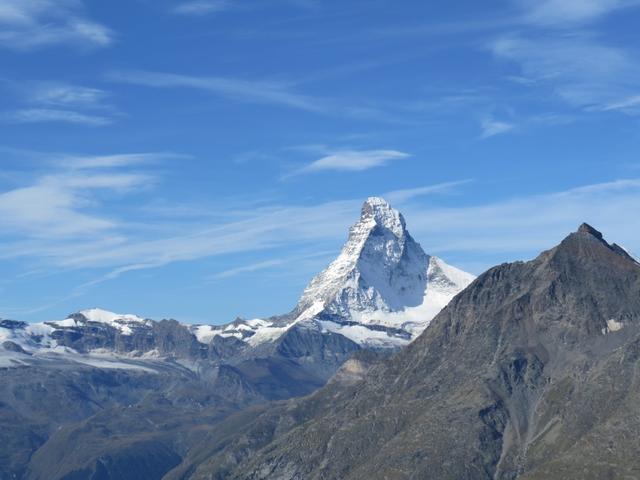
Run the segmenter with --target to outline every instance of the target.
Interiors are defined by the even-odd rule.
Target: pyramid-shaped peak
[[[361,213],[361,221],[374,220],[376,224],[387,228],[391,230],[399,236],[405,231],[406,225],[404,218],[398,211],[391,207],[389,203],[384,199],[380,197],[370,197],[364,202]]]
[[[576,232],[572,233],[561,242],[553,251],[567,254],[571,257],[590,260],[599,259],[610,262],[599,254],[608,251],[612,252],[623,258],[632,262],[636,265],[640,264],[640,261],[626,249],[615,243],[609,243],[601,232],[587,223],[583,223]]]
[[[590,225],[586,223],[584,223],[578,228],[578,233],[583,234],[587,234],[595,237],[600,240],[603,240],[603,234],[599,231]]]

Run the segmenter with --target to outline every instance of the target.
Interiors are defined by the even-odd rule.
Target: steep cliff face
[[[270,479],[452,478],[457,479],[572,479],[636,478],[640,469],[639,449],[640,405],[640,265],[620,247],[608,244],[594,228],[584,225],[555,248],[543,253],[532,262],[500,265],[481,276],[442,311],[423,335],[394,357],[368,370],[345,364],[348,381],[334,381],[311,396],[256,416],[242,434],[242,446],[229,441],[222,454],[212,454],[197,470],[193,478],[203,478],[223,471],[227,478]],[[240,457],[229,457],[229,452],[241,452]]]
[[[440,293],[449,299],[473,281],[473,276],[449,266],[439,259],[427,255],[409,233],[402,215],[381,198],[371,197],[364,203],[359,221],[351,227],[349,237],[337,259],[326,269],[313,279],[305,290],[296,308],[299,316],[320,303],[324,312],[348,318],[362,318],[364,314],[388,312],[400,312],[415,307],[419,307],[431,300],[428,293]]]
[[[474,279],[472,275],[450,266],[440,259],[426,254],[409,233],[402,215],[381,198],[371,197],[363,205],[360,218],[351,228],[348,239],[336,260],[310,282],[285,326],[280,326],[282,333],[274,331],[274,335],[283,335],[293,326],[341,335],[361,347],[381,349],[396,349],[409,343],[426,328],[433,317],[458,293]],[[270,331],[266,328],[262,335]]]
[[[348,240],[337,259],[310,282],[298,304],[297,309],[301,314],[319,302],[327,312],[348,317],[354,312],[369,311],[396,311],[422,304],[427,285],[427,272],[429,257],[408,233],[404,219],[400,213],[390,207],[383,199],[373,197],[364,203],[359,221],[351,227]]]

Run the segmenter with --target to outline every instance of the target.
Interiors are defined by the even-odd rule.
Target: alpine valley
[[[349,358],[384,358],[415,340],[450,300],[475,278],[426,253],[408,232],[403,216],[378,197],[365,201],[359,220],[350,230],[348,239],[337,259],[311,281],[291,313],[264,319],[238,319],[226,325],[191,325],[172,320],[156,321],[129,314],[122,315],[95,308],[72,314],[66,319],[33,324],[12,320],[0,320],[0,374],[3,387],[0,398],[0,479],[149,479],[191,476],[194,447],[207,444],[217,425],[233,413],[271,401],[307,395],[323,386]]]

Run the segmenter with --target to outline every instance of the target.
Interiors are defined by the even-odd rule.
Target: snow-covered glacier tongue
[[[253,344],[276,339],[293,326],[342,335],[362,347],[377,348],[395,348],[405,345],[422,332],[441,309],[473,280],[474,276],[449,265],[439,258],[427,255],[409,233],[403,216],[382,198],[370,197],[363,203],[360,218],[350,229],[348,239],[338,257],[309,283],[296,307],[284,325],[280,322],[261,326],[249,341]]]

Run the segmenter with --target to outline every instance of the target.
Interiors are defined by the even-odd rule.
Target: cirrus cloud
[[[11,49],[26,51],[53,45],[71,45],[82,48],[93,47],[105,47],[113,43],[113,32],[107,27],[86,17],[83,11],[83,3],[79,0],[0,0],[0,45]]]
[[[357,172],[387,165],[389,162],[410,157],[410,154],[395,150],[341,150],[328,154],[317,160],[286,176],[286,177],[303,174],[307,174],[325,171],[346,171]]]

